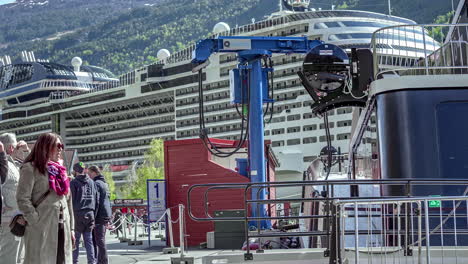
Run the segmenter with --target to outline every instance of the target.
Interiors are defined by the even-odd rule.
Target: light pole
[[[390,17],[392,15],[391,12],[391,0],[388,0],[388,10]]]

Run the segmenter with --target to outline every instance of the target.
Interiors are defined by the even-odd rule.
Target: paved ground
[[[114,264],[121,264],[140,263],[140,261],[147,260],[159,255],[162,254],[162,250],[165,246],[165,241],[160,241],[162,240],[154,238],[155,233],[157,235],[157,231],[152,232],[151,248],[148,244],[148,237],[138,237],[137,239],[142,241],[144,245],[136,246],[130,246],[126,243],[122,243],[113,235],[107,234],[106,239],[108,251],[109,259],[109,263]],[[87,264],[86,257],[86,252],[83,246],[80,246],[80,254],[79,263]],[[134,235],[130,237],[134,239]],[[157,262],[160,263],[167,263],[165,262]],[[170,264],[170,261],[166,262]]]
[[[235,263],[262,264],[319,264],[328,263],[328,259],[323,257],[323,249],[300,249],[278,250],[268,250],[263,254],[258,254],[254,253],[254,261],[245,262],[243,259],[243,252],[239,250],[196,250],[191,249],[186,254],[194,259],[194,264]],[[130,246],[126,243],[120,243],[118,239],[113,235],[108,234],[107,239],[109,259],[110,264],[171,264],[171,257],[178,257],[180,254],[166,255],[162,254],[162,250],[165,246],[165,242],[155,238],[157,231],[152,233],[151,247],[149,246],[147,237],[138,237],[143,243],[143,245],[135,246]],[[422,246],[420,254],[414,247],[414,254],[410,257],[403,256],[402,252],[392,253],[390,250],[388,254],[378,253],[369,255],[365,248],[360,250],[358,263],[393,263],[418,263],[421,259],[421,263],[467,263],[468,255],[468,247],[431,247],[430,254],[426,255],[426,248]],[[355,263],[354,257],[355,253],[351,250],[347,250],[345,254],[345,259],[350,263]],[[86,264],[86,252],[81,246],[79,263]],[[206,263],[202,263],[203,256],[206,260]]]

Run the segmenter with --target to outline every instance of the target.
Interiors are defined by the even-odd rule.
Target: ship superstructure
[[[81,160],[88,163],[113,166],[127,169],[115,174],[116,180],[122,180],[142,160],[151,140],[156,137],[165,140],[195,138],[199,135],[198,112],[198,74],[192,72],[191,57],[195,45],[190,45],[155,64],[149,65],[127,73],[119,77],[119,85],[104,85],[85,92],[55,91],[45,101],[34,104],[7,104],[3,109],[3,119],[0,123],[0,130],[16,133],[19,139],[32,141],[41,133],[49,131],[57,132],[64,138],[67,148],[77,149]],[[326,143],[323,120],[311,114],[310,106],[312,102],[302,86],[296,72],[302,67],[303,55],[277,55],[272,58],[275,70],[273,83],[274,89],[274,113],[265,130],[265,138],[271,140],[280,162],[278,177],[283,173],[284,179],[298,176],[317,155]],[[307,11],[280,16],[238,27],[216,34],[225,35],[252,36],[306,36],[310,39],[320,39],[348,50],[352,48],[369,48],[373,32],[382,27],[415,23],[408,19],[369,12],[336,10],[332,11]],[[229,86],[229,71],[238,65],[234,54],[217,54],[211,57],[211,63],[202,75],[203,83],[206,126],[213,137],[227,139],[238,139],[241,125],[238,114],[231,104]],[[415,65],[423,55],[422,38],[431,38],[423,31],[413,30],[412,32],[398,31],[392,34],[409,35],[404,45],[396,43],[384,43],[380,46],[402,51],[398,54],[391,53],[387,56],[379,56],[381,67],[385,69]],[[329,119],[333,146],[347,153],[351,130],[352,108],[342,108],[330,113]],[[436,42],[425,41],[425,45],[439,46]]]

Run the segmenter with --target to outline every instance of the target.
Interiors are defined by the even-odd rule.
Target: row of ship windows
[[[148,146],[153,138],[148,138],[150,139],[143,139],[130,141],[126,141],[117,143],[102,145],[90,147],[77,148],[80,154],[81,153],[86,153],[98,151],[113,150],[119,151],[118,150],[118,149],[122,149],[136,147],[141,147]]]
[[[230,92],[228,91],[224,91],[220,92],[204,96],[204,101],[208,102],[223,99],[229,98],[230,96]],[[294,92],[290,93],[276,94],[274,98],[272,98],[278,101],[279,101],[291,98],[291,97],[294,98],[298,95],[302,95],[306,93],[304,91],[300,91],[299,93]],[[277,83],[276,86],[275,90],[278,90],[285,89],[297,86],[299,85],[297,84],[299,80],[297,79],[298,80],[294,80],[286,82]],[[196,96],[194,97],[177,100],[177,106],[181,106],[198,103],[198,99],[200,98]]]
[[[310,100],[302,102],[292,103],[277,106],[279,105],[274,106],[274,114],[281,113],[284,109],[288,114],[290,111],[290,109],[298,108],[302,106],[305,107],[311,106],[313,102]],[[215,104],[209,106],[205,106],[205,113],[224,110],[229,109],[233,109],[233,106],[229,103],[221,103]],[[181,110],[177,110],[177,117],[180,117],[197,114],[199,113],[198,107],[192,107],[194,108],[189,108]],[[341,108],[337,110],[337,114],[344,114],[352,112],[352,108]],[[277,101],[285,100],[289,98],[296,98],[297,94],[296,95],[293,91],[288,98],[287,94],[281,98],[278,97]],[[275,118],[272,119],[272,122],[282,122],[284,117],[279,117],[279,119]],[[309,117],[304,116],[304,120],[305,119],[314,117],[311,113]],[[300,94],[305,93],[302,91],[298,93]],[[335,112],[333,110],[332,114],[328,114],[331,115]]]
[[[0,128],[0,130],[10,130],[14,132],[12,133],[19,134],[25,134],[30,133],[36,131],[34,127],[17,129],[19,128],[16,127],[24,127],[30,125],[39,123],[47,121],[50,121],[50,116],[45,116],[47,117],[42,117],[35,119],[26,119],[3,126],[5,127]]]
[[[45,130],[50,129],[50,124],[45,125],[37,126],[26,129],[22,129],[15,131],[14,132],[14,133],[19,134],[24,134],[36,132]]]
[[[120,105],[112,107],[112,106],[104,109],[92,111],[91,112],[73,113],[71,117],[73,119],[82,119],[94,116],[99,116],[108,115],[112,113],[117,113],[122,111],[135,110],[146,108],[152,108],[158,105],[171,103],[173,99],[166,97],[156,99],[148,100],[142,100],[138,102],[127,105]]]
[[[289,76],[294,75],[303,68],[299,67],[296,67],[294,68],[286,69],[282,71],[275,71],[274,74],[274,78],[280,78]],[[236,66],[231,66],[220,70],[220,77],[227,76],[232,69],[236,68]]]
[[[198,74],[193,74],[193,75],[181,77],[162,82],[152,83],[145,85],[141,86],[141,93],[146,93],[158,91],[175,87],[189,84],[193,83],[197,83],[199,81],[199,77]],[[205,81],[206,79],[206,73],[202,73],[202,80]]]
[[[297,98],[297,96],[306,94],[302,90],[298,92],[288,92],[280,94],[275,94],[274,100],[277,102],[293,99]],[[229,103],[221,103],[205,106],[205,112],[220,110],[226,109],[233,106]],[[177,106],[185,105],[194,104],[198,103],[198,99],[199,98],[195,97],[180,100],[181,104]],[[189,109],[178,111],[178,117],[179,116],[183,116],[185,115],[198,113],[198,109],[194,108]],[[229,92],[224,92],[223,96],[215,97],[208,97],[212,99],[206,101],[219,100],[229,98]],[[296,103],[293,108],[300,107],[302,103]],[[275,107],[275,112],[281,112],[276,109]],[[184,113],[180,115],[179,113]],[[289,108],[284,108],[287,109]]]
[[[276,123],[288,121],[294,121],[299,120],[301,119],[301,115],[299,114],[292,114],[294,115],[283,116],[272,118],[272,123]],[[348,114],[352,112],[352,108],[350,107],[346,107],[348,108],[340,108],[336,110],[337,115]],[[304,113],[303,115],[302,113],[302,118],[305,119],[315,118],[317,116],[312,113]],[[303,103],[304,108],[305,107],[311,104],[311,101],[307,101]],[[335,110],[333,110],[328,112],[328,116],[331,116],[335,114]],[[295,108],[294,105],[293,108]],[[285,111],[288,112],[288,110]]]
[[[287,133],[294,133],[301,132],[301,126],[296,126],[294,127],[282,128],[276,129],[272,129],[271,131],[271,135],[279,135]],[[324,129],[324,125],[322,122],[318,127],[317,124],[307,125],[306,125],[302,127],[302,131],[312,131],[317,130],[317,126],[319,129]],[[344,127],[351,126],[351,120],[346,120],[344,121],[339,121],[336,123],[338,128],[339,127]],[[334,128],[334,122],[329,122],[329,126],[330,128]],[[270,131],[266,129],[265,134],[266,136],[270,135]]]
[[[115,115],[109,116],[103,115],[103,117],[96,118],[91,120],[68,120],[74,122],[67,124],[67,128],[74,128],[81,127],[89,125],[97,125],[105,123],[130,120],[134,118],[138,118],[157,115],[169,113],[173,112],[174,108],[172,106],[168,108],[159,108],[148,110],[139,110],[132,113],[122,113],[122,115]]]
[[[113,159],[125,158],[129,157],[140,156],[144,155],[146,150],[145,149],[142,149],[138,150],[128,151],[118,152],[108,153],[97,155],[88,156],[84,157],[80,157],[80,160],[82,160],[87,163],[91,163],[96,160]],[[113,161],[112,164],[115,165],[128,165],[132,164],[133,160],[131,159],[132,160],[124,161]],[[161,139],[165,140],[172,140],[175,138],[170,136],[171,137],[165,137]],[[145,144],[148,145],[151,140],[149,140],[149,142]]]
[[[87,97],[86,101],[84,101],[80,98],[78,98],[74,100],[69,100],[65,103],[61,103],[61,107],[63,108],[67,108],[76,107],[77,105],[90,104],[98,102],[103,102],[125,97],[126,95],[125,90],[121,90],[112,92],[102,94],[98,96],[91,96]],[[111,86],[116,84],[117,83],[112,81]]]
[[[127,151],[108,153],[106,153],[98,155],[86,156],[80,157],[84,162],[91,163],[96,160],[111,159],[125,158],[127,157],[140,156],[144,155],[144,154],[146,150],[144,149],[138,149],[140,150]],[[131,160],[127,161],[118,161],[112,162],[112,164],[117,165],[130,165],[133,161],[134,160]],[[173,136],[170,136],[166,137],[161,138],[166,141],[167,140],[173,140],[174,138]],[[150,141],[151,142],[151,138],[149,141],[145,139],[145,145],[149,145]]]
[[[227,114],[205,117],[205,123],[213,123],[223,121],[236,120],[240,119],[238,113],[225,113]],[[276,123],[288,121],[294,121],[301,120],[301,115],[299,114],[290,115],[272,118],[271,123]],[[177,127],[185,127],[190,126],[197,125],[199,120],[197,119],[188,119],[186,120],[182,120],[177,123]],[[337,110],[337,115],[347,114],[352,112],[352,108],[343,108]],[[351,120],[346,121],[338,121],[337,124],[338,127],[351,126]],[[312,113],[304,113],[302,116],[303,119],[308,119],[317,117]],[[331,116],[335,114],[335,110],[333,110],[328,112],[328,115]],[[335,123],[331,122],[329,127],[333,128]],[[294,108],[298,105],[293,103],[292,108]],[[323,124],[321,124],[319,129],[323,129]],[[290,110],[286,110],[287,113]],[[309,131],[309,129],[303,131]]]
[[[206,91],[218,89],[223,88],[225,88],[229,86],[229,82],[228,80],[224,80],[219,82],[207,84],[203,85],[203,90]],[[196,92],[198,92],[199,87],[197,86],[191,86],[193,87],[183,88],[176,90],[176,95],[179,96],[188,94]]]
[[[302,138],[302,140],[299,138],[286,140],[272,141],[272,147],[278,147],[285,146],[285,144],[288,146],[298,145],[302,143],[303,144],[310,144],[317,143],[317,139],[320,142],[326,142],[326,136],[321,136],[319,137],[310,137]],[[337,140],[348,140],[350,137],[350,133],[344,133],[336,135]],[[331,135],[330,137],[332,141],[335,140],[335,135]]]
[[[230,92],[228,91],[221,91],[223,92],[219,92],[204,96],[204,101],[206,102],[213,101],[221,99],[229,98],[230,94]],[[177,106],[182,106],[190,104],[198,103],[199,101],[199,97],[192,97],[190,98],[189,98],[177,100]]]
[[[70,136],[80,136],[93,135],[101,133],[105,133],[109,131],[114,131],[126,129],[137,128],[151,125],[164,124],[169,122],[173,122],[173,117],[169,116],[160,118],[156,118],[131,122],[132,116],[127,115],[129,122],[119,122],[119,126],[113,125],[99,127],[88,129],[83,129],[78,131],[70,132]]]
[[[98,136],[90,138],[77,140],[72,140],[73,144],[94,143],[100,143],[105,141],[123,139],[130,139],[139,136],[157,135],[159,134],[172,132],[175,130],[173,126],[166,127],[158,128],[153,128],[142,130],[135,132],[130,133],[132,134],[126,133],[121,134],[106,136]],[[89,147],[87,152],[94,150],[100,150],[112,148],[111,146],[97,146],[95,147]],[[122,143],[116,143],[111,145],[114,146],[121,144]]]

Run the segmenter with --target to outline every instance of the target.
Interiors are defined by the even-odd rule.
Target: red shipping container
[[[246,154],[236,154],[228,158],[218,158],[211,154],[205,147],[203,143],[200,139],[165,141],[164,146],[166,190],[167,190],[167,205],[171,210],[171,214],[174,221],[179,218],[178,208],[178,204],[183,204],[186,208],[185,213],[187,246],[197,246],[201,243],[206,241],[206,233],[214,230],[214,223],[211,221],[194,221],[188,216],[187,199],[188,189],[195,184],[222,183],[248,183],[250,179],[235,172],[235,158],[247,158]],[[244,209],[244,189],[219,190],[210,191],[207,200],[210,214],[213,215],[215,210]],[[192,212],[196,217],[206,217],[204,213],[204,189],[197,189],[191,194]],[[268,158],[267,181],[274,181],[274,170],[278,163],[269,146],[270,142],[266,142],[265,147]],[[235,146],[236,141],[227,140],[211,139],[211,141],[220,146]],[[174,245],[179,246],[179,222],[173,225]],[[268,190],[267,199],[274,199],[275,195],[274,190]],[[268,207],[272,216],[276,216],[275,206],[272,205]],[[170,245],[169,237],[166,244]]]

